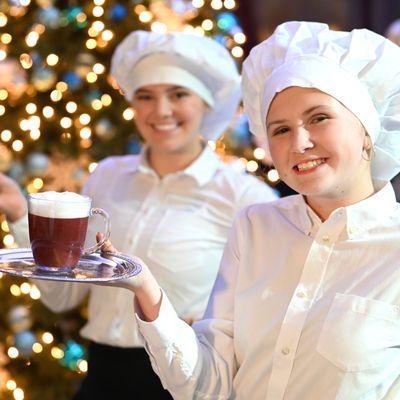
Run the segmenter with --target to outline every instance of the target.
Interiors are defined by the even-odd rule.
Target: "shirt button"
[[[283,347],[281,350],[282,354],[284,355],[288,355],[290,353],[290,349],[287,347]]]
[[[323,242],[327,243],[327,242],[331,241],[330,240],[329,236],[323,236],[322,238]]]
[[[298,293],[296,294],[298,298],[304,299],[308,296],[307,295],[304,291],[298,291],[300,292],[296,292]]]

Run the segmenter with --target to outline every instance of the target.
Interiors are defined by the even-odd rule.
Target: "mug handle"
[[[96,244],[88,248],[83,250],[83,254],[90,254],[95,252],[98,251],[109,238],[110,236],[110,219],[108,213],[104,210],[100,208],[92,208],[89,213],[89,217],[91,217],[95,215],[101,215],[103,218],[105,222],[105,232],[103,235],[103,239]]]

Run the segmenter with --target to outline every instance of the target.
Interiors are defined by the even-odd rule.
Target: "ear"
[[[372,147],[372,142],[370,137],[366,131],[365,134],[363,144],[363,149],[366,150],[370,150]]]

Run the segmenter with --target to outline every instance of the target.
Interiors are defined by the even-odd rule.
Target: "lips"
[[[326,158],[317,158],[319,159],[307,160],[306,160],[296,164],[293,168],[296,172],[306,172],[311,171],[315,169],[326,162]]]

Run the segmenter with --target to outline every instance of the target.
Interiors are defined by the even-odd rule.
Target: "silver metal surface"
[[[0,249],[0,272],[6,273],[15,276],[35,279],[39,279],[57,281],[84,282],[104,282],[128,278],[137,275],[142,269],[140,264],[128,256],[120,253],[94,253],[82,256],[77,266],[69,270],[65,270],[54,272],[49,272],[37,267],[34,261],[30,248],[18,248],[14,249]]]

